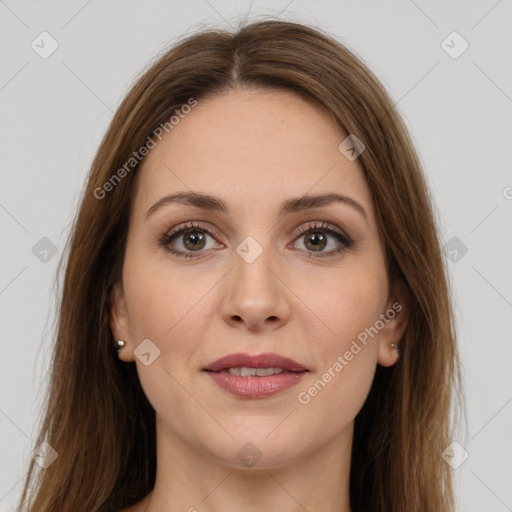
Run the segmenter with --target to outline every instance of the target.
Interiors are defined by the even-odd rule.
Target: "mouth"
[[[309,370],[294,360],[277,354],[269,353],[253,356],[247,354],[240,353],[229,355],[215,361],[203,369],[214,382],[224,390],[238,397],[251,398],[265,398],[276,394],[297,384]]]

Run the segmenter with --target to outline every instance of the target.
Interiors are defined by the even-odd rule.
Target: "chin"
[[[303,455],[307,448],[304,444],[304,438],[299,436],[295,437],[292,433],[284,429],[278,434],[276,428],[282,418],[277,421],[264,421],[265,429],[261,426],[235,430],[227,430],[232,433],[233,438],[223,436],[223,442],[219,442],[210,447],[206,447],[217,461],[229,467],[239,469],[249,469],[253,471],[286,467],[295,462]]]

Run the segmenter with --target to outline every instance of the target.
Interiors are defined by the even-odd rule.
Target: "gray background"
[[[116,108],[139,72],[159,53],[180,37],[207,25],[229,27],[241,16],[278,15],[286,19],[311,22],[334,35],[368,63],[396,101],[418,147],[438,209],[443,240],[451,249],[446,255],[453,286],[468,405],[468,424],[454,438],[470,455],[454,472],[460,511],[496,512],[512,511],[512,395],[510,322],[512,310],[512,273],[510,269],[512,192],[511,154],[512,102],[512,1],[454,1],[399,0],[393,1],[246,1],[200,0],[168,2],[158,1],[30,1],[0,0],[0,62],[1,156],[0,221],[2,238],[0,286],[1,328],[0,395],[0,511],[13,511],[36,431],[36,422],[46,382],[55,299],[52,288],[58,259],[62,251],[79,193],[96,150]],[[59,43],[56,51],[44,60],[30,45],[45,30]],[[458,58],[451,58],[441,44],[455,30],[470,44]],[[462,42],[450,38],[444,43],[459,51]],[[49,248],[46,236],[57,249],[57,254],[40,252]]]

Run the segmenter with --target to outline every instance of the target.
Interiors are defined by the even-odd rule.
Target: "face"
[[[137,187],[132,204],[122,279],[112,292],[111,327],[115,338],[127,341],[119,358],[135,362],[143,389],[157,414],[157,424],[171,444],[187,447],[195,453],[234,467],[244,467],[243,456],[249,441],[257,448],[259,467],[281,467],[324,449],[351,442],[353,423],[369,392],[377,364],[391,366],[399,357],[389,344],[398,342],[406,325],[406,305],[396,289],[388,296],[389,284],[371,195],[358,159],[351,161],[337,148],[346,136],[327,112],[290,92],[240,90],[201,100],[152,150],[137,171]],[[259,367],[259,375],[234,375],[239,372],[253,374],[254,370],[225,369]],[[167,197],[180,193],[190,195],[176,202]],[[216,366],[211,364],[234,353],[235,357]],[[297,200],[327,195],[327,200]],[[246,360],[240,354],[265,357]]]

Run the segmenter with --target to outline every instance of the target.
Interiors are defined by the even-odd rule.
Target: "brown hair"
[[[95,157],[62,262],[67,262],[58,315],[58,326],[45,412],[36,446],[45,441],[59,454],[57,460],[43,471],[31,460],[19,507],[34,512],[89,511],[115,511],[140,501],[153,487],[156,473],[155,414],[139,383],[135,363],[124,363],[116,359],[109,324],[109,296],[112,285],[121,277],[130,206],[136,169],[126,173],[103,200],[95,194],[147,139],[149,135],[192,97],[196,100],[237,88],[279,88],[301,94],[323,106],[347,134],[354,134],[367,146],[359,159],[373,197],[379,230],[385,245],[389,275],[404,282],[410,294],[408,327],[400,343],[400,361],[392,367],[377,367],[370,393],[355,421],[350,482],[350,498],[353,511],[393,512],[420,511],[450,512],[455,509],[450,468],[440,456],[451,441],[450,409],[455,388],[460,392],[461,381],[448,279],[441,253],[431,198],[416,151],[396,108],[377,78],[351,51],[327,35],[302,24],[267,19],[243,26],[234,33],[208,29],[185,39],[165,53],[136,82],[117,111]]]

